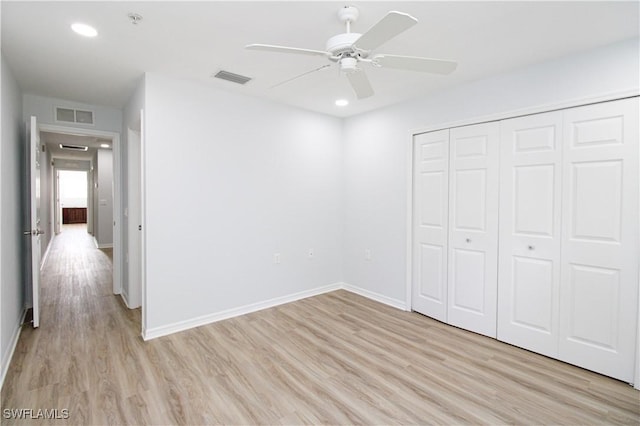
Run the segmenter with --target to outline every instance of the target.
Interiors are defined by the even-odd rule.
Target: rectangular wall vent
[[[64,144],[59,144],[59,147],[62,149],[80,151],[87,151],[89,147],[85,146],[74,145]]]
[[[251,80],[251,78],[237,74],[222,70],[213,75],[215,76],[213,77],[244,85],[245,84],[249,81]]]
[[[82,110],[66,108],[56,107],[56,121],[61,122],[75,123],[86,124],[94,124],[94,118],[93,111]]]

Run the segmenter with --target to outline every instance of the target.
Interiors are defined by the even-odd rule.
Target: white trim
[[[146,280],[147,275],[146,270],[147,263],[146,250],[147,226],[146,215],[146,147],[145,110],[141,108],[140,113],[140,198],[140,216],[142,229],[140,237],[141,287],[141,330],[142,336],[147,335],[147,318],[146,311],[148,304]]]
[[[113,258],[113,294],[119,294],[122,292],[122,260],[121,251],[123,248],[121,242],[121,224],[123,221],[123,215],[121,205],[122,193],[121,172],[122,166],[120,152],[120,143],[121,137],[119,132],[97,130],[90,128],[81,128],[57,125],[53,124],[38,124],[39,131],[45,131],[55,133],[85,136],[94,136],[112,140],[113,164],[113,190],[114,194],[113,207],[113,218],[114,222],[113,233],[113,237],[114,241],[112,245],[114,249]]]
[[[414,186],[413,177],[414,172],[413,167],[413,159],[414,143],[413,145],[414,134],[410,133],[409,148],[405,158],[407,165],[408,172],[406,176],[406,180],[408,191],[406,199],[406,243],[405,272],[406,276],[405,291],[405,308],[408,312],[412,310],[412,283],[413,265],[412,266],[413,253],[413,184]]]
[[[300,292],[263,301],[202,316],[147,330],[143,324],[142,331],[142,338],[146,341],[179,332],[220,321],[274,307],[306,298],[323,294],[342,289],[386,305],[402,310],[406,310],[406,306],[404,302],[400,300],[391,298],[347,283],[339,282],[336,283]]]
[[[386,305],[402,310],[407,310],[407,305],[402,300],[391,298],[387,296],[377,293],[346,283],[342,283],[342,289],[346,290],[353,293]]]
[[[44,254],[42,257],[40,267],[41,272],[42,270],[43,269],[50,252],[50,250],[52,246],[53,241],[55,237],[55,232],[50,239]]]
[[[130,303],[129,304],[127,293],[123,290],[120,294],[121,299],[122,299],[125,304],[127,308],[132,309]]]
[[[113,243],[103,244],[99,244],[99,243],[94,235],[93,237],[93,241],[96,248],[100,249],[109,248],[113,248],[114,246],[114,244]],[[115,293],[118,294],[120,293]]]
[[[634,381],[634,388],[640,391],[640,291],[638,292],[637,317],[637,329],[636,352],[636,361]],[[638,282],[638,286],[640,289],[640,268],[636,273],[636,278]],[[640,239],[640,227],[638,227],[638,236]],[[640,184],[638,190],[640,193]],[[638,219],[640,222],[640,215]],[[638,205],[637,208],[640,208]]]
[[[3,355],[1,368],[0,377],[0,390],[2,387],[7,373],[21,334],[23,324],[28,310],[24,308],[19,321],[16,328],[13,333],[10,342],[9,347],[5,355],[4,353]]]
[[[77,125],[84,126],[95,127],[96,115],[94,109],[83,109],[75,107],[67,107],[59,105],[53,105],[53,118],[55,123],[59,123],[61,125]],[[62,109],[73,110],[74,112],[74,121],[71,122],[67,121],[58,120],[57,116],[57,112],[58,108]],[[77,111],[86,112],[91,112],[93,121],[92,123],[84,123],[76,121]]]
[[[263,301],[202,316],[191,319],[178,322],[164,326],[143,330],[142,336],[145,341],[164,336],[178,332],[243,315],[310,297],[341,289],[343,283],[337,283],[325,286]]]
[[[509,111],[450,122],[442,123],[411,130],[408,133],[409,152],[406,156],[407,183],[407,214],[406,235],[406,276],[407,310],[411,310],[412,272],[413,228],[412,229],[413,217],[413,144],[414,136],[419,134],[446,129],[494,121],[498,121],[517,117],[599,103],[640,96],[640,89],[635,88],[591,97],[578,98],[566,101],[540,105],[516,110]],[[638,361],[636,377],[636,382],[640,382],[640,355]],[[639,342],[640,340],[640,320],[638,326]]]
[[[450,122],[440,123],[415,129],[409,131],[410,136],[418,134],[464,126],[508,119],[529,115],[565,109],[627,98],[638,96],[640,95],[640,89],[634,88],[626,90],[590,97],[577,98],[566,101],[539,105],[515,110],[510,110],[483,116],[479,116]]]
[[[408,139],[409,151],[406,157],[407,183],[407,193],[406,256],[406,275],[407,310],[411,310],[412,272],[413,229],[412,225],[413,221],[413,147],[414,136],[418,134],[457,127],[494,121],[499,121],[529,115],[547,112],[612,101],[640,96],[640,89],[635,88],[622,91],[609,93],[591,97],[576,98],[571,100],[541,105],[484,116],[466,119],[453,122],[442,123],[415,129],[408,131]],[[638,293],[638,302],[637,335],[635,362],[634,388],[640,391],[640,293]]]

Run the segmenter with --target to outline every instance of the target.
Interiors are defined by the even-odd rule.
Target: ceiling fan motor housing
[[[359,33],[343,33],[332,37],[328,40],[326,46],[326,50],[331,53],[331,56],[335,57],[339,57],[345,54],[355,54],[353,47],[352,47],[355,42],[360,38],[361,34]]]

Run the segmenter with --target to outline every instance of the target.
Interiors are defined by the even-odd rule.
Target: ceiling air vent
[[[61,122],[73,123],[88,124],[94,124],[94,120],[93,111],[56,107],[56,121]]]
[[[222,70],[218,72],[213,76],[213,77],[221,79],[240,84],[245,85],[249,80],[250,82],[251,78],[237,74]]]
[[[78,151],[87,151],[89,147],[85,146],[75,145],[63,144],[59,144],[59,147],[62,149]]]

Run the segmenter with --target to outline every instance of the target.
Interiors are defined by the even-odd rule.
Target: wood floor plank
[[[82,225],[69,225],[55,238],[43,273],[41,327],[36,331],[25,325],[1,391],[2,409],[69,409],[69,419],[38,420],[2,418],[2,424],[92,425],[97,424],[278,424],[285,425],[316,424],[640,424],[640,394],[629,385],[501,342],[447,325],[415,313],[404,312],[342,290],[294,302],[146,342],[140,338],[140,310],[128,310],[118,296],[111,295],[111,250],[97,250]]]

